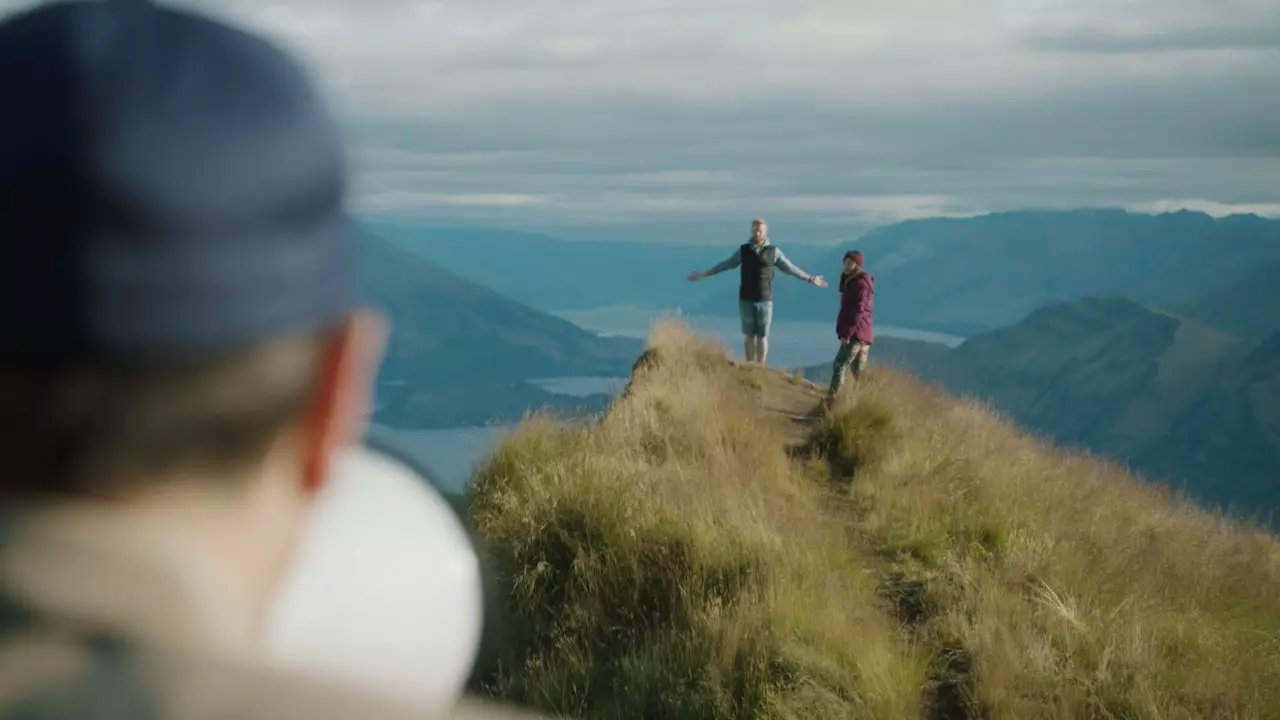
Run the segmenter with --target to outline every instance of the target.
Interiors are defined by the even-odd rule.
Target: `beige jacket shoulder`
[[[262,667],[252,648],[252,627],[233,599],[219,595],[217,578],[191,576],[199,560],[149,538],[142,542],[119,529],[76,518],[76,523],[44,523],[19,530],[0,519],[0,720],[339,720],[434,720],[427,713],[375,696]],[[438,720],[517,720],[536,716],[515,710],[469,701]]]
[[[536,716],[519,710],[466,701],[451,713],[433,715],[367,695],[270,671],[172,652],[150,650],[119,644],[103,637],[75,637],[54,630],[27,628],[0,641],[0,720],[37,717],[46,720],[204,720],[242,718],[246,720],[335,720],[349,718],[364,720],[533,720]]]

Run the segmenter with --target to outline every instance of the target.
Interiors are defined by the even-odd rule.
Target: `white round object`
[[[408,466],[382,453],[362,447],[342,453],[317,503],[298,555],[269,615],[266,636],[267,649],[274,661],[293,670],[394,695],[431,711],[451,707],[460,697],[478,651],[483,619],[482,593],[478,558],[461,524],[445,500]]]

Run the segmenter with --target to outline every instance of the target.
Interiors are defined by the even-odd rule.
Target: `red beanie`
[[[847,259],[851,259],[859,267],[863,267],[863,257],[862,252],[855,250],[846,253],[844,257]]]

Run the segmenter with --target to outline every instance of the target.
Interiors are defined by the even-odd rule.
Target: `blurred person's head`
[[[353,265],[356,231],[344,214],[345,171],[337,129],[303,70],[268,42],[216,21],[134,0],[49,4],[9,18],[0,27],[0,341],[0,503],[29,519],[71,510],[112,516],[117,527],[142,527],[194,549],[245,607],[257,633],[291,569],[337,453],[360,440],[386,332],[381,316],[358,305]]]
[[[323,488],[335,451],[358,440],[368,401],[368,387],[378,356],[381,327],[375,315],[336,317],[320,329],[288,333],[192,358],[86,358],[70,364],[0,365],[0,487],[6,503],[42,508],[93,503],[148,523],[158,523],[208,538],[208,547],[219,554],[255,612],[266,608],[290,559],[316,493]]]
[[[768,226],[766,221],[762,218],[757,218],[752,221],[752,242],[758,245],[765,242],[768,236]]]
[[[861,252],[856,250],[852,250],[845,253],[843,260],[843,273],[852,273],[863,267],[863,256]]]
[[[326,110],[300,69],[268,43],[216,22],[138,2],[52,4],[10,19],[0,30],[0,226],[5,249],[0,271],[0,491],[10,504],[88,500],[186,523],[189,530],[227,531],[223,546],[253,602],[261,604],[281,571],[312,496],[323,484],[330,458],[339,445],[357,440],[380,350],[382,328],[377,316],[357,311],[349,268],[352,232],[343,214],[344,174],[340,145]],[[217,519],[224,513],[238,518],[234,527]]]

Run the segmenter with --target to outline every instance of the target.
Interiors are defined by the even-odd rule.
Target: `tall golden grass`
[[[508,623],[483,683],[489,693],[572,718],[1280,718],[1280,544],[1273,536],[1188,505],[1104,462],[1044,446],[972,403],[959,402],[892,372],[872,372],[834,408],[803,426],[762,406],[762,393],[777,392],[798,405],[815,406],[818,391],[787,376],[733,366],[719,348],[679,324],[658,326],[628,392],[596,426],[568,426],[533,417],[501,445],[478,472],[469,510],[490,556]]]

